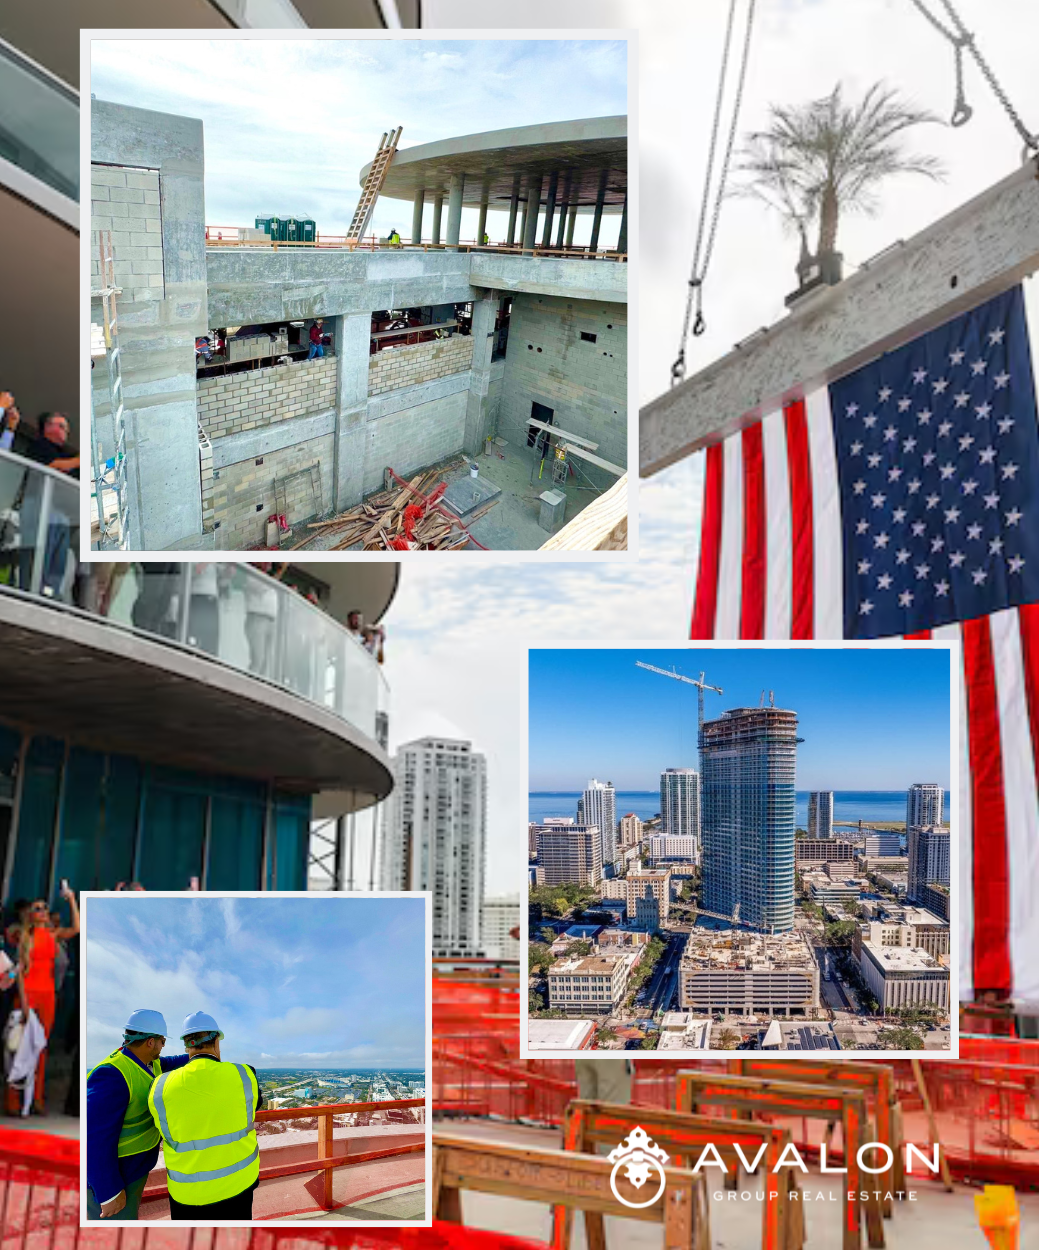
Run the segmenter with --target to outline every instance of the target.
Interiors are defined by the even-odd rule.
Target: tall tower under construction
[[[795,775],[797,734],[797,713],[770,707],[732,709],[703,725],[700,736],[703,867],[702,903],[706,910],[731,916],[738,903],[740,921],[766,932],[782,932],[793,928],[794,910]]]

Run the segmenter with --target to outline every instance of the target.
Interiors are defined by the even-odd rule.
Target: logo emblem
[[[640,1209],[653,1205],[663,1193],[666,1181],[663,1165],[669,1161],[669,1157],[665,1151],[654,1143],[640,1126],[636,1126],[624,1141],[610,1152],[607,1159],[614,1165],[610,1177],[610,1187],[617,1200],[629,1208]],[[623,1167],[629,1182],[639,1191],[646,1185],[655,1170],[659,1175],[659,1184],[655,1192],[644,1202],[633,1202],[618,1193],[617,1182],[618,1171]]]

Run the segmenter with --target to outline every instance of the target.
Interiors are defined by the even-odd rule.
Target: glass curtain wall
[[[5,900],[41,897],[57,900],[63,878],[76,890],[107,889],[137,881],[147,889],[306,890],[306,873],[311,797],[270,790],[263,782],[193,772],[150,764],[128,756],[103,753],[46,736],[23,737],[19,732],[0,724],[0,850],[3,854]]]

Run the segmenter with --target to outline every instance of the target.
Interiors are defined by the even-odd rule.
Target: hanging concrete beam
[[[550,176],[546,204],[545,218],[541,245],[544,249],[551,247],[551,234],[558,187],[558,171],[553,171]]]
[[[1039,269],[1039,165],[1034,157],[1014,173],[908,240],[895,243],[837,286],[821,288],[798,301],[783,320],[754,334],[723,357],[642,408],[640,415],[640,476],[650,476],[695,451],[719,441],[783,403],[842,376],[994,296]]]
[[[521,176],[518,172],[514,178],[511,198],[506,242],[506,246],[512,246],[515,241],[515,232],[520,190]]]
[[[595,251],[598,245],[598,240],[602,217],[609,174],[609,169],[603,169],[601,172],[593,220],[590,244],[590,250]]]
[[[489,202],[489,188],[485,185],[481,197],[481,201],[479,211],[476,240],[479,245],[483,245],[485,240],[487,217]]]
[[[450,180],[447,231],[446,243],[450,250],[457,250],[460,238],[461,217],[464,179],[464,175],[457,173],[452,175]]]
[[[572,192],[573,170],[568,170],[566,175],[563,194],[560,204],[558,225],[555,246],[557,250],[562,248],[566,224],[567,214],[569,210]]]
[[[533,250],[536,240],[536,235],[539,212],[542,175],[538,174],[531,174],[528,178],[527,206],[524,221],[524,232],[522,242],[524,250]]]
[[[441,225],[443,202],[443,197],[442,193],[437,193],[434,198],[432,229],[432,244],[440,244]]]
[[[421,244],[422,240],[421,236],[424,204],[424,190],[418,190],[415,195],[413,205],[412,243],[416,245]]]

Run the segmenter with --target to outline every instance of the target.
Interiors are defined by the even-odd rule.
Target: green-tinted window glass
[[[263,828],[266,802],[264,788],[243,783],[239,785],[226,784],[219,786],[225,793],[214,793],[211,808],[211,826],[206,884],[208,890],[254,890],[262,888],[261,867],[263,843]]]
[[[17,831],[17,843],[8,895],[9,899],[46,897],[49,884],[48,879],[55,827],[55,820],[65,745],[61,741],[44,737],[32,738],[27,752]]]
[[[0,723],[0,804],[7,800],[12,800],[15,788],[18,756],[22,740],[22,733]]]
[[[113,755],[109,757],[107,777],[105,781],[103,834],[97,853],[99,889],[111,889],[120,882],[128,882],[131,878],[140,800],[141,764],[131,757]]]
[[[201,783],[203,779],[173,769],[153,768],[145,775],[146,790],[142,807],[139,879],[146,889],[165,890],[183,890],[189,888],[191,877],[201,877],[206,807],[206,793]]]
[[[270,887],[279,890],[305,890],[307,886],[307,861],[311,805],[309,796],[278,794],[275,800],[275,880]]]
[[[103,800],[105,757],[98,753],[74,747],[69,752],[60,823],[58,849],[54,877],[54,895],[58,896],[61,879],[66,878],[76,892],[86,889],[110,889],[116,883],[99,880],[96,852],[103,838]]]

